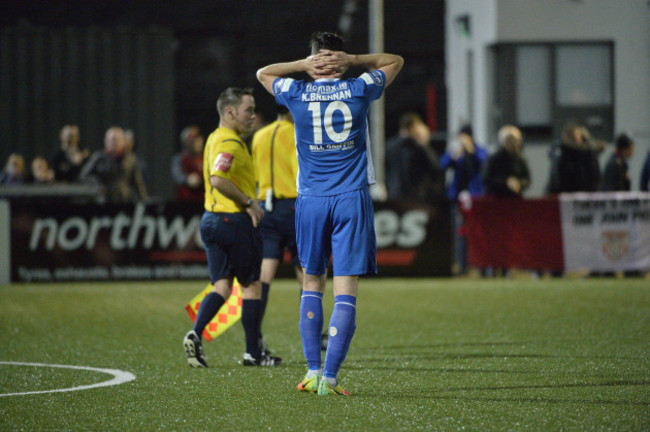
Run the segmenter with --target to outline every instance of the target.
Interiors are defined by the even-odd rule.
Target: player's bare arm
[[[287,76],[295,73],[304,72],[315,78],[326,77],[332,76],[336,71],[335,67],[315,61],[318,56],[310,56],[306,58],[290,62],[272,64],[259,69],[256,74],[259,81],[269,93],[273,94],[272,86],[275,79]]]
[[[316,68],[320,70],[328,70],[333,68],[336,72],[341,74],[345,72],[348,68],[353,66],[369,68],[380,70],[386,75],[386,86],[390,85],[403,67],[404,61],[402,57],[398,55],[384,53],[374,54],[363,54],[359,55],[349,54],[342,51],[321,50],[319,54],[313,56],[313,62]]]
[[[256,199],[249,197],[245,194],[229,179],[216,176],[210,176],[210,184],[218,190],[222,194],[242,207],[251,218],[254,226],[257,227],[264,214]]]
[[[302,59],[290,62],[277,63],[266,66],[258,70],[256,74],[257,78],[259,81],[269,93],[273,94],[272,86],[275,79],[299,72],[307,72],[310,60],[308,59]]]

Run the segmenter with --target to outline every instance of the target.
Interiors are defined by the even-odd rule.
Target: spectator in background
[[[171,163],[171,172],[177,186],[176,191],[176,200],[183,202],[203,202],[204,198],[203,163],[203,156],[204,138],[201,133],[199,127],[192,125],[184,128],[180,135],[180,140],[183,148],[181,152],[173,157]]]
[[[616,147],[614,152],[611,156],[605,167],[601,186],[601,190],[606,191],[631,191],[631,185],[628,162],[627,161],[632,157],[635,148],[633,140],[625,134],[621,134],[616,139],[615,143]]]
[[[147,184],[148,166],[147,162],[143,158],[139,157],[135,150],[136,145],[135,140],[135,134],[132,129],[128,129],[124,131],[125,143],[125,157],[133,157],[142,175],[145,184]]]
[[[386,173],[386,183],[388,199],[393,200],[418,200],[431,202],[440,199],[443,195],[443,178],[435,152],[430,144],[431,140],[430,131],[419,115],[413,112],[408,112],[401,115],[399,121],[399,134],[390,140],[387,145],[385,161]]]
[[[471,197],[476,197],[483,194],[482,174],[483,167],[488,157],[488,152],[474,141],[472,126],[466,125],[459,130],[457,141],[451,149],[443,155],[440,161],[440,165],[443,172],[449,169],[453,169],[453,176],[447,187],[447,197],[452,203],[452,222],[455,235],[455,262],[453,266],[453,272],[457,274],[464,274],[467,270],[467,247],[465,235],[463,228],[465,213],[471,205]]]
[[[567,123],[563,128],[561,136],[561,143],[552,147],[550,155],[551,159],[551,170],[547,191],[554,194],[564,192],[590,192],[598,190],[600,185],[600,170],[597,156],[605,149],[605,142],[592,139],[587,129],[574,123]]]
[[[522,149],[523,141],[521,132],[517,127],[510,125],[505,125],[498,132],[498,140],[500,147],[497,152],[492,155],[488,158],[484,175],[484,182],[486,194],[501,197],[521,197],[524,190],[530,186],[530,177],[529,168],[526,160],[522,155]]]
[[[10,154],[3,170],[0,174],[0,184],[10,185],[13,184],[24,184],[26,175],[25,172],[25,164],[23,156],[17,153]]]
[[[606,141],[597,139],[594,138],[586,127],[582,126],[578,128],[586,148],[590,150],[591,157],[590,162],[592,169],[596,174],[598,181],[597,187],[600,187],[601,176],[602,174],[600,168],[599,157],[602,152],[606,149],[608,143]]]
[[[38,156],[33,159],[31,166],[31,174],[29,182],[35,184],[50,184],[54,182],[55,178],[54,171],[50,167],[46,157]]]
[[[476,143],[473,137],[473,131],[471,125],[465,125],[459,131],[457,138],[458,142],[452,149],[444,154],[440,160],[440,168],[445,171],[451,169],[454,171],[452,179],[447,186],[447,196],[449,200],[456,202],[461,191],[468,191],[471,196],[479,196],[483,194],[482,174],[483,166],[488,157],[487,151],[482,147]]]
[[[80,179],[84,181],[97,181],[104,186],[105,194],[107,201],[113,203],[125,203],[137,200],[144,200],[148,199],[145,183],[133,153],[126,153],[126,142],[123,129],[117,125],[106,130],[104,142],[104,150],[94,152],[80,173]]]
[[[640,180],[640,190],[646,192],[650,191],[650,149],[647,154],[641,171]]]
[[[79,127],[75,124],[64,125],[60,132],[60,145],[56,152],[52,155],[52,167],[54,171],[54,176],[57,181],[73,182],[77,181],[80,172],[83,165],[89,156],[89,152],[87,149],[81,150],[79,146],[80,138]]]

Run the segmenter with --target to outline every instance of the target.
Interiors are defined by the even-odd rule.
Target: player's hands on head
[[[321,78],[340,78],[349,67],[351,64],[351,60],[353,57],[342,51],[332,51],[323,49],[317,54],[310,57],[314,70],[314,76]]]
[[[313,78],[318,78],[320,74],[320,69],[316,66],[315,57],[317,57],[313,55],[308,57],[301,61],[303,65],[304,71],[305,72]]]

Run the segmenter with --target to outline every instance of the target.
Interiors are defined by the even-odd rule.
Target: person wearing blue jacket
[[[488,152],[474,140],[471,125],[465,125],[458,131],[458,145],[443,155],[440,160],[440,168],[444,171],[452,169],[453,175],[446,188],[446,194],[451,204],[453,229],[455,234],[455,254],[454,273],[463,274],[467,271],[467,249],[466,240],[460,231],[463,224],[463,216],[462,209],[459,205],[459,198],[464,196],[475,197],[481,196],[484,192],[484,186],[482,180],[483,167],[488,158]]]

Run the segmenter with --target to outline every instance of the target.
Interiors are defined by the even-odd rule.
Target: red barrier
[[[564,267],[561,222],[557,198],[527,199],[512,199],[480,198],[474,200],[472,207],[466,217],[464,230],[467,236],[468,252],[468,259],[471,266],[477,267],[514,268],[562,271]]]

